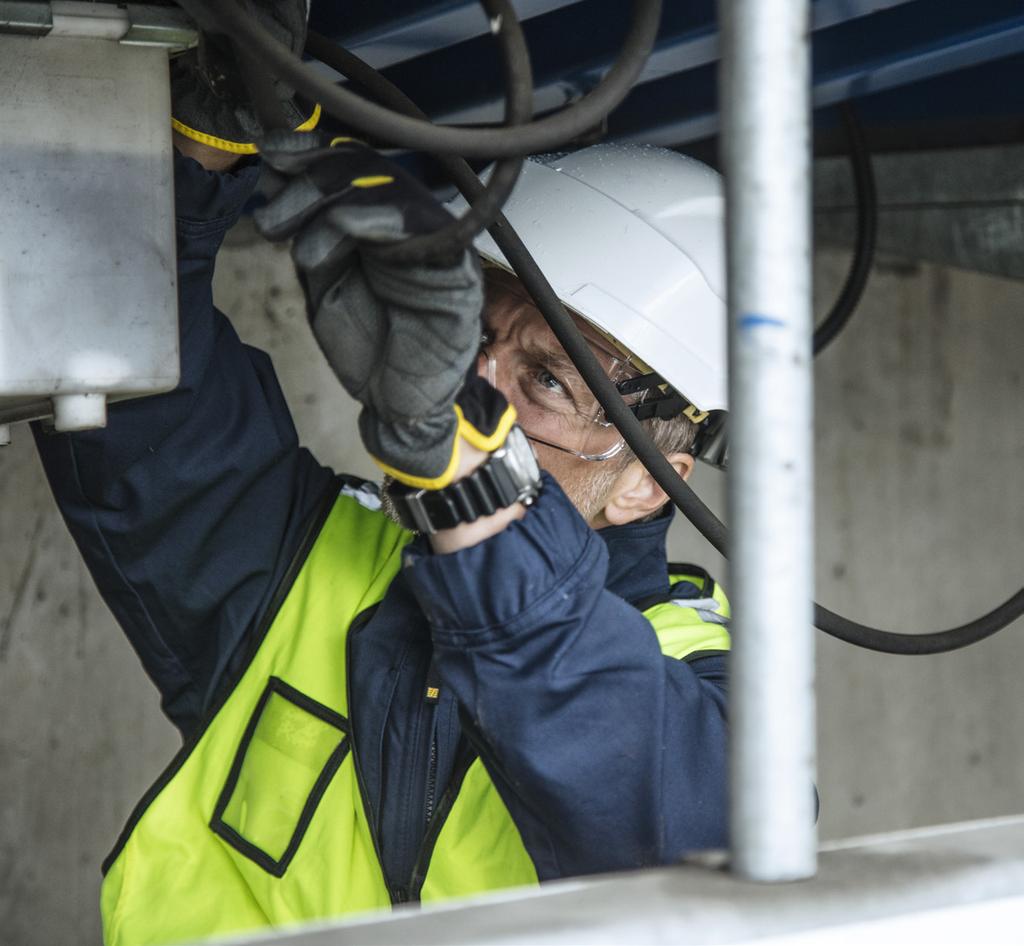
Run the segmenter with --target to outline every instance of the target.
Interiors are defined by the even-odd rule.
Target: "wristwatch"
[[[518,425],[514,425],[503,444],[493,452],[487,460],[471,474],[439,490],[418,489],[396,482],[389,485],[388,494],[403,526],[407,529],[429,535],[492,514],[517,502],[530,505],[539,493],[541,482],[540,469],[530,443]]]

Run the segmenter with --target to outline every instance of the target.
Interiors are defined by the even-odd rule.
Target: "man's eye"
[[[563,396],[567,396],[568,393],[563,385],[555,376],[545,369],[539,369],[536,376],[536,379],[539,385],[551,393]]]

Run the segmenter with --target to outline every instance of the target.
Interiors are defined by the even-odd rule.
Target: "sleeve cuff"
[[[437,643],[466,647],[514,634],[518,629],[535,625],[534,609],[543,608],[546,624],[556,617],[560,603],[571,612],[574,587],[581,583],[602,589],[607,569],[607,551],[601,539],[590,529],[551,476],[545,472],[542,491],[525,516],[497,534],[472,547],[444,555],[430,554],[425,543],[415,542],[404,551],[404,575],[429,621]]]
[[[229,171],[223,172],[208,171],[193,159],[183,155],[175,149],[174,162],[176,210],[178,228],[187,232],[207,234],[218,231],[224,232],[236,222],[259,181],[260,165],[258,158],[245,158]]]

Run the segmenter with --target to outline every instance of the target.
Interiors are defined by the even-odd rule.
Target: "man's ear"
[[[666,494],[639,460],[633,460],[619,475],[614,483],[605,506],[598,518],[603,520],[602,525],[622,525],[647,517],[662,507],[668,498]],[[694,467],[694,457],[685,453],[673,453],[666,457],[684,480],[688,478]]]

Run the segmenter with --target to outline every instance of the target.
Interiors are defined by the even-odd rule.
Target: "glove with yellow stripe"
[[[176,131],[193,140],[232,154],[252,154],[256,152],[255,140],[264,132],[242,77],[235,50],[225,36],[201,31],[198,46],[171,59],[172,125]],[[256,20],[278,40],[297,54],[304,50],[308,13],[308,0],[235,0],[248,16]],[[304,106],[296,101],[294,89],[274,76],[270,81],[290,127],[300,130],[315,129],[320,117],[320,105]]]
[[[479,262],[471,249],[432,264],[394,263],[374,253],[374,247],[391,244],[411,236],[433,232],[452,218],[416,179],[366,145],[350,139],[332,139],[324,133],[273,133],[258,142],[274,192],[267,205],[255,212],[257,227],[271,241],[294,237],[292,253],[307,299],[307,308],[314,335],[344,388],[365,406],[359,420],[361,438],[373,458],[386,473],[414,488],[439,489],[450,483],[458,466],[460,439],[488,453],[502,444],[515,420],[514,408],[475,372],[484,296]]]

